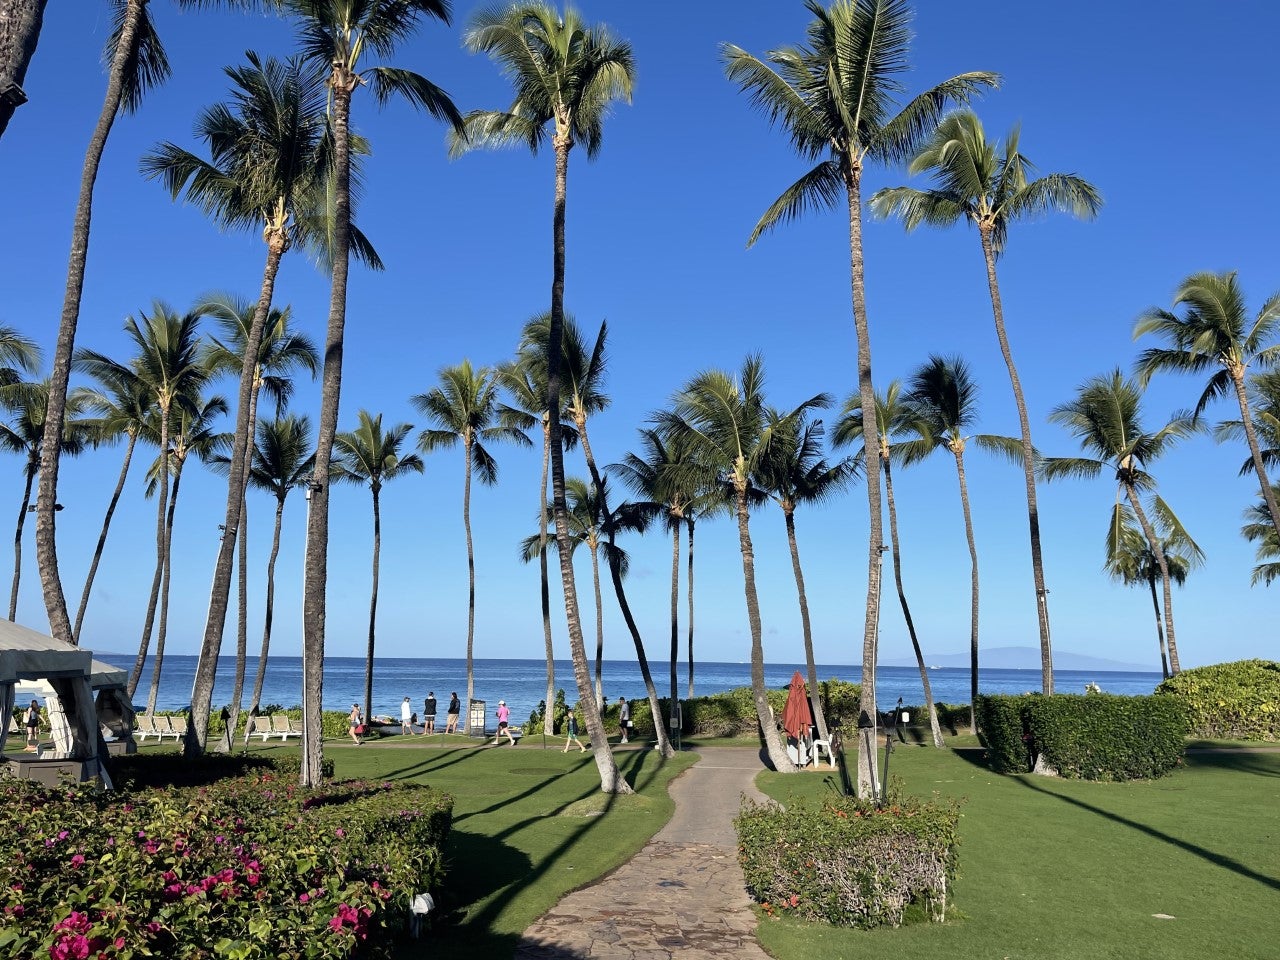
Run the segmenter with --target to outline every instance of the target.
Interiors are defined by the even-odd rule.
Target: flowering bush
[[[947,892],[956,870],[958,806],[898,796],[883,808],[847,796],[824,800],[817,809],[802,799],[792,798],[784,808],[774,804],[756,805],[746,801],[736,821],[740,857],[748,890],[767,913],[791,912],[803,918],[837,925],[868,928],[886,924],[901,925],[914,908],[918,916],[944,920]]]
[[[438,885],[442,875],[440,848],[450,826],[452,799],[429,788],[349,781],[307,791],[275,772],[266,772],[205,786],[141,791],[131,794],[97,794],[84,785],[47,790],[24,780],[0,781],[0,830],[7,839],[8,856],[0,865],[0,956],[72,958],[161,956],[254,958],[384,956],[408,922],[411,896]]]

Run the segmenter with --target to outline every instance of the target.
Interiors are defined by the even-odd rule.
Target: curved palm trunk
[[[166,517],[168,508],[169,478],[168,459],[169,427],[169,410],[167,404],[160,404],[159,483],[157,507],[156,565],[138,653],[129,679],[128,694],[132,700],[140,681],[151,640],[163,576],[166,538]]]
[[[681,524],[678,516],[673,519],[672,526],[673,543],[670,600],[670,708],[674,715],[677,706],[678,692],[678,663],[679,643],[678,620],[679,592],[678,588],[679,570],[679,555]]]
[[[744,580],[744,589],[751,634],[751,674],[753,698],[768,757],[775,770],[782,772],[794,772],[796,768],[789,758],[779,737],[774,718],[768,702],[765,684],[761,621],[755,580],[753,547],[750,536],[746,483],[735,480],[736,507]]]
[[[1124,488],[1130,505],[1140,523],[1159,568],[1162,579],[1165,634],[1170,661],[1169,666],[1172,673],[1176,675],[1180,670],[1175,637],[1172,604],[1171,583],[1166,559],[1155,532],[1141,506],[1141,502],[1132,487],[1125,483]]]
[[[372,565],[372,581],[366,661],[364,698],[366,719],[372,716],[372,696],[375,644],[376,615],[379,581],[380,537],[380,498],[376,479],[372,486],[373,520],[374,531]]]
[[[22,553],[22,542],[25,519],[30,503],[32,489],[38,468],[38,462],[29,457],[25,473],[24,495],[22,499],[15,530],[14,548],[15,560],[8,620],[15,623],[19,589]]]
[[[4,4],[4,16],[0,18],[0,90],[11,83],[19,87],[24,81],[29,64],[36,50],[47,0],[7,0]],[[6,98],[0,98],[0,137],[4,133],[19,103]]]
[[[550,436],[549,417],[544,414],[542,426],[544,442],[539,501],[539,546],[540,596],[546,660],[547,680],[546,694],[544,702],[548,707],[544,712],[544,735],[554,736],[554,711],[551,707],[555,701],[555,671],[553,637],[550,614],[549,575],[547,556],[548,524],[545,506],[549,472],[550,450]]]
[[[359,79],[340,65],[335,66],[331,80],[334,151],[334,224],[331,299],[326,335],[316,453],[306,547],[303,612],[303,686],[304,708],[303,759],[300,781],[303,786],[317,786],[321,781],[323,666],[325,635],[330,461],[336,428],[340,395],[350,243],[350,155],[349,126],[351,95]]]
[[[695,519],[691,516],[686,518],[688,530],[687,581],[688,613],[687,644],[688,660],[688,698],[692,699],[694,695],[694,543]]]
[[[598,544],[593,533],[590,548],[596,619],[595,691],[595,697],[603,710],[604,700],[602,682],[602,669],[604,634],[603,623],[602,595],[600,584],[598,557]]]
[[[159,612],[156,630],[156,647],[153,665],[153,674],[148,699],[147,713],[154,714],[159,687],[167,638],[167,624],[171,581],[173,525],[183,466],[183,461],[178,461],[174,469],[173,489],[169,501],[163,551],[162,566],[163,571],[159,601]]]
[[[229,717],[225,743],[229,751],[232,746],[242,700],[247,658],[248,576],[247,566],[248,562],[247,531],[248,517],[247,503],[242,503],[238,548],[237,573],[238,617],[236,647],[236,658],[231,701],[228,708]]]
[[[857,790],[860,797],[867,797],[875,793],[875,737],[878,718],[876,700],[876,671],[883,543],[883,528],[879,471],[869,470],[865,472],[869,514],[867,586],[863,642],[859,724]],[[871,350],[865,295],[860,193],[862,165],[846,155],[842,164],[846,187],[849,219],[852,311],[855,325],[858,382],[864,443],[869,450],[879,449],[879,436],[872,379]]]
[[[971,628],[970,661],[971,678],[970,689],[970,733],[977,734],[976,705],[978,695],[979,659],[978,653],[979,635],[979,582],[978,561],[971,516],[963,458],[963,447],[953,448],[956,462],[957,474],[968,547],[971,560]]]
[[[60,640],[71,641],[72,630],[61,582],[56,551],[55,508],[59,467],[61,425],[64,420],[71,363],[82,296],[90,233],[93,190],[103,152],[121,101],[123,86],[123,74],[137,40],[137,31],[147,0],[127,0],[117,47],[110,66],[103,106],[86,152],[73,226],[67,281],[50,379],[37,502],[36,551],[51,634]]]
[[[560,418],[556,414],[560,409],[560,379],[564,309],[566,187],[569,150],[573,142],[563,130],[569,125],[558,117],[555,138],[555,194],[553,220],[553,278],[551,294],[551,315],[547,346],[548,394],[547,409],[550,417],[552,502],[571,656],[587,733],[590,738],[603,792],[628,794],[633,792],[618,770],[609,747],[598,704],[592,693],[573,570],[565,493],[565,479]]]
[[[285,500],[285,496],[278,496],[271,552],[268,560],[265,602],[264,629],[262,642],[250,704],[251,711],[256,711],[259,705],[268,659],[272,631],[274,592],[274,570],[279,551],[283,512]]]
[[[1156,589],[1156,578],[1150,574],[1147,579],[1151,594],[1157,630],[1158,644],[1162,669],[1162,675],[1164,679],[1169,679],[1170,673],[1166,652],[1166,648],[1161,609]]]
[[[1241,412],[1243,427],[1249,447],[1254,468],[1260,482],[1261,492],[1277,535],[1280,536],[1280,508],[1277,504],[1271,480],[1267,476],[1249,406],[1245,381],[1245,372],[1243,366],[1235,365],[1229,370]]]
[[[473,656],[475,601],[475,576],[473,544],[469,512],[472,468],[471,463],[472,441],[468,433],[463,445],[465,466],[463,516],[467,553],[469,595],[467,641],[467,719],[465,727],[467,733],[471,734],[471,704],[474,694],[474,677]]]
[[[1053,664],[1046,588],[1044,578],[1035,476],[1035,462],[1029,422],[1024,396],[1007,337],[993,249],[989,227],[980,227],[980,236],[986,269],[997,337],[1013,391],[1019,420],[1034,583],[1041,650],[1042,674],[1042,692],[1049,695],[1054,692]]]
[[[673,757],[675,753],[667,734],[656,691],[652,678],[641,636],[626,598],[620,569],[617,560],[617,553],[614,532],[612,525],[609,536],[608,566],[618,603],[633,640],[655,728],[656,748],[664,758]]]
[[[119,478],[105,514],[103,525],[86,578],[72,633],[72,642],[78,644],[84,617],[86,612],[91,590],[105,545],[111,521],[122,493],[130,466],[137,439],[137,432],[131,430]]]
[[[930,681],[927,668],[918,639],[904,590],[901,573],[900,550],[896,514],[896,507],[892,483],[890,461],[882,455],[881,459],[885,481],[885,491],[888,510],[891,548],[895,585],[920,674],[934,746],[941,749],[944,745],[935,703],[932,696]]]
[[[185,747],[186,755],[199,755],[204,749],[217,666],[228,609],[233,560],[243,512],[255,429],[258,357],[281,260],[288,247],[287,235],[276,231],[268,239],[268,248],[259,297],[244,346],[238,393],[236,425],[231,454],[224,525],[226,533],[217,556],[208,612],[192,691],[191,716]],[[247,646],[247,606],[242,598],[237,637],[237,693],[243,682],[243,653]],[[247,572],[241,571],[242,589],[247,590]],[[232,712],[238,713],[240,698],[236,695]],[[243,568],[245,553],[241,550]]]
[[[803,575],[795,532],[794,507],[783,506],[783,510],[794,575],[796,582],[802,625],[811,704],[820,739],[830,742],[822,704],[814,657],[810,617]]]

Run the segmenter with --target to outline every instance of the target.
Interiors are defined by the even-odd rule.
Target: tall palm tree
[[[604,121],[614,101],[629,101],[634,80],[634,64],[630,44],[616,40],[605,27],[586,25],[575,10],[567,7],[562,17],[552,4],[534,1],[477,12],[464,35],[464,44],[473,52],[487,53],[513,83],[513,100],[507,111],[475,111],[467,115],[463,132],[451,138],[451,151],[456,155],[473,148],[525,143],[535,155],[550,136],[555,159],[555,186],[552,231],[553,264],[547,346],[547,411],[561,410],[562,344],[564,322],[565,236],[568,161],[574,144],[582,144],[589,160],[597,156],[602,145]],[[563,454],[559,416],[550,417],[551,484],[570,647],[586,727],[604,792],[629,793],[631,788],[621,776],[610,753],[598,705],[594,704],[571,561],[568,553]]]
[[[540,594],[546,665],[546,703],[553,703],[556,691],[553,637],[550,614],[549,574],[546,551],[549,523],[555,520],[540,507],[547,502],[550,455],[550,416],[545,405],[547,386],[545,348],[539,349],[528,338],[529,327],[539,324],[541,318],[536,318],[526,326],[515,360],[499,366],[498,375],[510,402],[502,406],[512,425],[530,431],[536,423],[541,425],[543,444],[542,466],[538,498],[539,508],[539,542]],[[576,445],[576,430],[571,423],[561,422],[561,439],[566,446]],[[554,711],[544,711],[544,734],[554,734]]]
[[[143,433],[151,402],[150,394],[145,384],[128,367],[117,366],[99,371],[102,378],[97,386],[77,388],[69,397],[68,404],[82,404],[86,412],[85,426],[92,434],[94,446],[110,445],[123,437],[128,438],[119,476],[104,516],[103,524],[86,577],[73,628],[73,642],[78,644],[94,580],[103,553],[111,522],[126,482],[135,448]]]
[[[867,162],[896,163],[911,157],[950,104],[962,103],[998,82],[995,73],[973,72],[953,77],[915,97],[898,111],[896,99],[904,87],[898,76],[909,69],[911,10],[907,0],[835,0],[825,9],[817,0],[806,0],[806,7],[814,18],[807,30],[807,44],[773,50],[762,60],[729,43],[722,48],[727,74],[773,122],[786,130],[798,155],[819,163],[784,191],[759,220],[748,241],[749,246],[765,232],[810,210],[837,207],[843,199],[849,221],[851,300],[857,347],[856,358],[865,442],[877,449],[870,335],[865,296],[861,207],[861,181]],[[858,792],[863,797],[873,790],[875,761],[872,750],[876,712],[874,659],[879,611],[879,584],[883,534],[879,471],[866,471],[869,520],[867,582],[863,641],[861,711],[871,723],[872,736],[859,739]]]
[[[732,491],[717,483],[708,483],[700,488],[694,501],[683,513],[688,534],[686,556],[687,642],[687,697],[692,700],[695,691],[694,620],[695,607],[694,598],[694,550],[696,525],[699,520],[712,518],[732,511]]]
[[[971,692],[971,732],[976,733],[976,709],[979,681],[979,571],[964,461],[964,453],[969,442],[1018,462],[1023,455],[1024,446],[1011,438],[969,434],[977,419],[977,386],[966,363],[959,357],[946,358],[932,354],[927,361],[912,374],[906,399],[921,436],[902,445],[903,463],[916,463],[937,449],[947,449],[954,456],[971,567],[970,654]]]
[[[1136,517],[1158,566],[1163,587],[1164,620],[1171,672],[1177,674],[1180,669],[1175,636],[1172,606],[1171,577],[1161,540],[1142,505],[1139,493],[1153,490],[1156,481],[1147,471],[1148,465],[1179,441],[1198,430],[1194,418],[1188,414],[1178,414],[1156,432],[1144,431],[1141,421],[1141,386],[1117,369],[1110,374],[1092,378],[1081,385],[1072,401],[1055,407],[1048,419],[1066,428],[1093,457],[1079,458],[1046,458],[1042,466],[1047,480],[1065,477],[1096,477],[1104,471],[1113,471],[1117,484],[1116,512],[1123,496]],[[1113,527],[1118,528],[1119,520],[1113,518]],[[1165,512],[1168,508],[1156,497]]]
[[[473,368],[469,360],[464,359],[461,364],[443,369],[439,374],[440,384],[429,391],[412,397],[410,403],[432,424],[419,432],[418,447],[424,454],[462,444],[464,465],[463,516],[468,568],[467,693],[466,730],[470,733],[470,704],[474,697],[474,669],[473,660],[475,605],[475,566],[470,514],[471,486],[473,475],[484,485],[491,486],[497,483],[497,463],[485,444],[506,441],[530,447],[532,443],[522,429],[499,416],[499,390],[501,381],[495,369],[490,367]]]
[[[905,436],[920,437],[919,422],[913,409],[901,399],[901,381],[893,380],[883,395],[876,395],[876,423],[880,446],[878,458],[883,470],[885,485],[885,499],[888,511],[891,552],[895,585],[920,675],[934,744],[939,750],[944,746],[927,667],[906,596],[901,573],[901,553],[891,463],[894,456],[900,456],[893,438]],[[832,434],[832,444],[836,448],[856,443],[862,436],[862,418],[859,394],[854,393],[846,401]],[[867,456],[865,447],[855,455],[855,462],[865,468]]]
[[[765,401],[763,360],[758,355],[747,357],[737,375],[713,369],[696,375],[674,396],[674,409],[657,415],[660,426],[687,438],[698,450],[702,462],[714,466],[733,490],[743,569],[745,598],[751,635],[751,669],[753,697],[768,756],[776,770],[790,772],[795,770],[778,736],[765,689],[762,629],[755,575],[754,552],[749,527],[749,510],[755,481],[785,423],[770,422]],[[783,420],[798,419],[809,410],[826,404],[825,394],[812,397],[784,416]]]
[[[380,105],[397,95],[457,128],[462,118],[446,93],[424,77],[406,69],[383,66],[363,67],[370,57],[390,58],[426,18],[450,22],[449,0],[397,0],[383,3],[370,0],[282,0],[283,5],[299,19],[303,54],[318,68],[327,72],[334,147],[332,231],[327,246],[332,282],[325,342],[315,468],[306,542],[303,613],[304,730],[317,732],[304,741],[300,782],[316,786],[321,780],[321,701],[325,632],[329,501],[327,487],[340,398],[349,264],[353,238],[351,226],[351,106],[355,89],[367,85]]]
[[[149,0],[111,0],[113,23],[105,57],[109,65],[103,104],[86,151],[73,223],[66,285],[50,378],[49,415],[53,424],[63,420],[73,357],[88,254],[94,187],[107,140],[117,115],[137,111],[148,89],[165,82],[171,69],[149,13]],[[62,640],[70,640],[73,633],[59,572],[56,549],[55,512],[59,449],[53,441],[43,446],[37,509],[36,539],[38,560],[51,633]],[[221,0],[221,6],[249,10],[277,0]],[[212,6],[216,0],[175,0],[182,7]]]
[[[412,428],[412,424],[402,423],[383,431],[381,413],[375,416],[362,409],[358,414],[359,424],[355,430],[337,434],[333,442],[337,453],[331,469],[333,479],[368,485],[372,495],[373,531],[372,580],[364,692],[365,716],[371,716],[380,551],[380,492],[385,483],[411,472],[421,474],[424,469],[423,460],[416,454],[401,455],[401,447]]]
[[[206,297],[197,308],[220,328],[221,337],[211,337],[203,360],[212,373],[240,374],[256,336],[256,357],[252,358],[246,424],[250,437],[256,434],[259,397],[264,390],[273,403],[279,416],[293,391],[292,372],[308,372],[314,380],[320,366],[318,351],[310,338],[290,328],[291,308],[269,309],[260,330],[254,330],[261,301],[256,306],[225,292]],[[235,673],[227,729],[236,730],[242,697],[247,651],[248,536],[247,532],[248,512],[242,487],[238,517],[227,516],[227,529],[234,519],[240,524],[234,539],[238,546],[238,617]],[[212,697],[212,678],[204,675],[215,670],[225,618],[226,595],[219,595],[221,581],[216,568],[212,607],[222,606],[222,612],[210,611],[219,626],[217,639],[207,654],[209,660],[198,663],[196,681],[199,710],[193,704],[193,715],[202,709],[206,717],[210,706],[204,703],[204,689]],[[246,444],[243,462],[252,473],[253,446]],[[228,543],[224,537],[219,554],[220,558]],[[228,478],[234,487],[236,483],[228,470]],[[233,442],[232,457],[238,448]]]
[[[1112,512],[1112,521],[1108,525],[1105,568],[1111,578],[1128,586],[1145,585],[1149,588],[1153,605],[1162,673],[1166,679],[1171,675],[1166,650],[1162,611],[1157,589],[1160,573],[1158,562],[1130,507],[1125,503]],[[1204,560],[1203,552],[1187,533],[1175,516],[1160,509],[1164,505],[1162,501],[1154,503],[1155,525],[1160,535],[1160,545],[1172,583],[1183,586],[1191,570],[1199,566]]]
[[[30,505],[32,491],[40,465],[40,450],[44,440],[48,401],[49,383],[47,379],[41,382],[14,385],[7,389],[2,405],[12,414],[8,422],[0,421],[0,449],[24,457],[24,492],[17,518],[14,541],[14,568],[8,617],[9,621],[16,621],[20,581],[24,524]],[[61,437],[63,452],[69,455],[77,455],[85,450],[91,435],[81,417],[84,405],[73,397],[64,408],[64,422]]]
[[[1280,345],[1273,342],[1280,323],[1280,292],[1270,296],[1251,320],[1247,315],[1246,301],[1235,271],[1220,273],[1199,272],[1185,279],[1174,294],[1174,307],[1184,307],[1182,315],[1154,307],[1146,311],[1135,325],[1134,338],[1153,333],[1168,345],[1144,350],[1135,363],[1139,385],[1145,387],[1155,372],[1163,370],[1194,373],[1214,370],[1192,414],[1197,420],[1211,401],[1233,390],[1241,413],[1241,425],[1272,524],[1280,535],[1280,503],[1272,491],[1251,413],[1246,380],[1250,367],[1259,372],[1273,368],[1280,357]]]
[[[1076,175],[1056,173],[1033,179],[1034,166],[1019,150],[1020,131],[1016,125],[1001,144],[988,142],[979,118],[966,109],[946,117],[909,167],[912,173],[932,172],[937,185],[927,190],[903,187],[880,190],[869,201],[877,217],[901,216],[907,231],[923,224],[946,227],[964,219],[976,225],[984,259],[998,342],[1008,373],[1018,412],[1033,574],[1040,639],[1043,693],[1053,693],[1052,657],[1047,594],[1044,577],[1030,425],[1025,399],[1006,332],[996,262],[1005,249],[1009,224],[1056,210],[1092,220],[1103,202],[1095,187]]]
[[[806,417],[790,418],[771,408],[766,417],[776,439],[756,478],[762,491],[777,503],[783,514],[799,603],[811,702],[820,739],[830,742],[818,684],[808,603],[795,528],[795,512],[797,507],[822,503],[837,495],[854,475],[853,463],[847,459],[831,464],[823,455],[822,439],[824,434],[822,421]],[[824,398],[823,406],[829,405],[829,398]]]
[[[0,137],[4,134],[16,108],[26,102],[27,98],[21,86],[37,46],[47,0],[0,0]]]

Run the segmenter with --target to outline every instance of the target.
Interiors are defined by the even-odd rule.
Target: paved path
[[[732,824],[742,793],[760,802],[766,799],[751,783],[763,766],[757,750],[741,748],[708,748],[699,751],[701,759],[672,782],[669,791],[677,806],[673,818],[635,857],[595,884],[568,895],[524,933],[515,960],[664,960],[678,955],[682,960],[708,960],[731,957],[742,960],[769,960],[753,936],[756,921],[737,860],[736,837]]]

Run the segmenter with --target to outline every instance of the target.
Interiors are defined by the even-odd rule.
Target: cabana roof
[[[0,620],[0,684],[13,683],[21,680],[42,678],[89,677],[93,670],[91,652],[13,622]],[[109,665],[101,664],[110,671]]]

